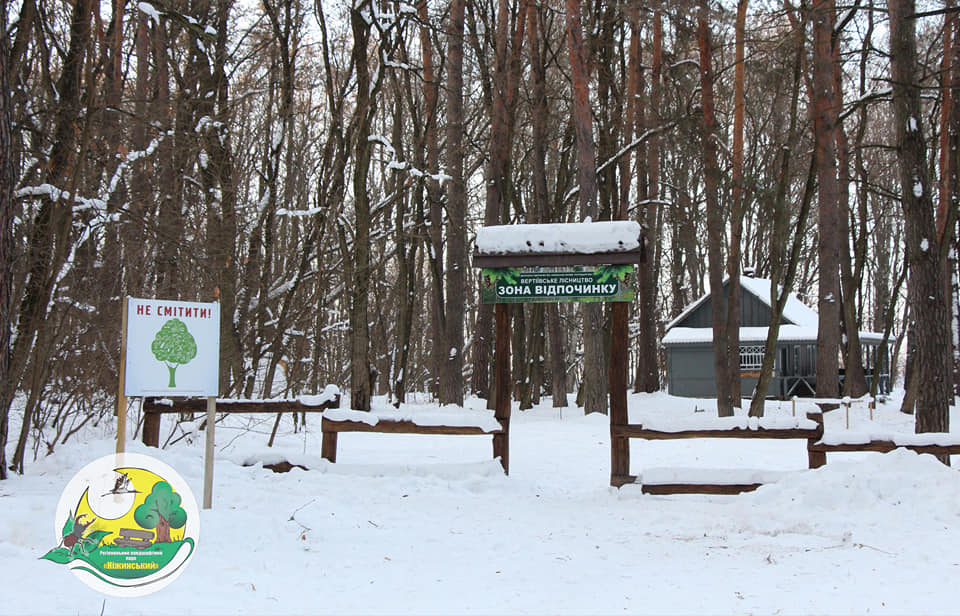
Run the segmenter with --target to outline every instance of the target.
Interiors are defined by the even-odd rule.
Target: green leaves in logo
[[[187,513],[181,506],[181,496],[173,491],[169,483],[161,481],[154,484],[151,493],[147,497],[144,503],[134,510],[134,519],[143,528],[157,529],[157,542],[167,543],[171,542],[170,529],[178,529],[183,527],[187,520]]]
[[[58,547],[47,552],[41,559],[45,559],[50,560],[58,564],[65,564],[72,560],[71,552],[72,551],[65,547]]]
[[[75,558],[88,556],[99,547],[104,537],[110,534],[110,531],[96,530],[80,536],[86,526],[82,525],[78,526],[72,512],[65,523],[62,533],[62,546],[52,549],[40,558],[47,559],[59,564],[66,564]]]

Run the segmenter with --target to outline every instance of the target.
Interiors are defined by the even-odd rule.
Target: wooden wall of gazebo
[[[627,394],[628,384],[629,302],[611,302],[611,338],[609,358],[609,415],[611,446],[611,486],[619,486],[628,482],[630,465],[629,436],[624,436],[628,423]],[[510,305],[506,303],[495,303],[494,381],[495,416],[503,427],[503,432],[493,436],[493,455],[500,458],[505,471],[509,473],[509,430],[512,390],[510,347],[511,333]],[[642,240],[639,248],[626,251],[590,253],[549,253],[487,254],[473,253],[474,268],[502,268],[622,265],[643,263],[645,257]]]

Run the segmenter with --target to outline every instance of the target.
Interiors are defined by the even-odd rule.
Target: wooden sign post
[[[124,298],[122,309],[121,353],[118,371],[119,380],[118,389],[118,394],[116,406],[117,425],[116,446],[116,453],[120,454],[125,452],[126,429],[127,399],[125,393],[126,351],[127,327],[128,323],[127,314],[129,298]]]
[[[206,420],[205,447],[204,464],[203,509],[212,509],[213,476],[214,448],[215,444],[216,396],[207,397]]]
[[[118,421],[117,450],[122,453],[125,441],[127,397],[140,397],[203,396],[207,398],[204,485],[203,508],[212,507],[212,481],[214,450],[214,430],[219,378],[220,309],[218,303],[201,303],[154,299],[128,298],[124,301],[120,377],[120,392],[118,398]]]
[[[634,298],[631,278],[635,264],[643,262],[645,257],[639,223],[624,221],[607,221],[597,223],[529,225],[486,227],[477,235],[477,251],[473,257],[473,266],[482,268],[481,301],[495,304],[494,370],[495,374],[495,415],[503,427],[503,434],[493,436],[494,457],[500,457],[505,473],[509,468],[509,427],[511,404],[510,347],[511,330],[509,304],[535,302],[610,302],[612,328],[609,361],[609,412],[611,443],[611,486],[618,486],[631,481],[629,439],[623,432],[628,423],[627,391],[629,302]]]

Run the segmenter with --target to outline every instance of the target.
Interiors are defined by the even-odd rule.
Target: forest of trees
[[[330,382],[349,392],[353,408],[368,409],[372,395],[400,402],[412,391],[452,403],[490,394],[493,311],[478,301],[478,273],[470,264],[473,236],[482,225],[633,219],[645,228],[647,261],[638,268],[630,325],[630,374],[636,391],[657,391],[663,379],[658,345],[664,325],[708,289],[749,267],[819,310],[818,374],[847,369],[843,387],[825,378],[819,396],[862,395],[858,330],[885,332],[893,355],[907,359],[904,410],[917,413],[917,431],[945,431],[956,366],[949,340],[956,336],[957,143],[960,138],[960,35],[955,0],[915,5],[913,0],[683,0],[443,0],[414,3],[391,0],[71,0],[19,0],[5,4],[0,62],[0,477],[113,413],[117,389],[122,298],[127,296],[221,302],[221,396],[256,398],[317,392]],[[514,394],[525,409],[547,394],[561,407],[574,394],[589,412],[605,410],[604,332],[609,330],[609,307],[534,304],[513,306]],[[737,309],[714,313],[719,413],[730,414],[739,385]]]

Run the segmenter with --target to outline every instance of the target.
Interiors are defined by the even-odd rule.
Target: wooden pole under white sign
[[[116,454],[124,453],[125,448],[127,404],[127,399],[125,394],[127,326],[127,315],[128,311],[129,297],[125,297],[122,305],[121,336],[121,348],[120,361],[118,370],[119,382],[119,387],[116,410],[117,420],[117,431]]]
[[[204,467],[203,504],[203,509],[212,509],[213,465],[214,460],[216,397],[212,396],[207,398]]]

